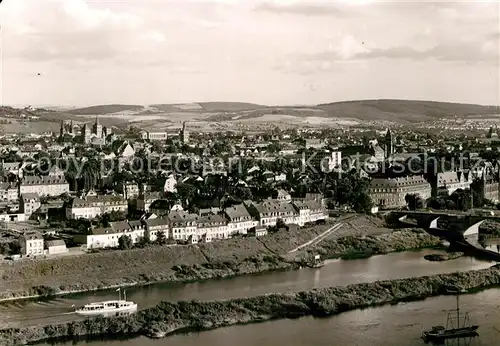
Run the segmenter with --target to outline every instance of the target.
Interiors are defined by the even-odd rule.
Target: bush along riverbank
[[[336,259],[338,258],[346,260],[368,258],[374,255],[386,254],[392,252],[397,252],[415,250],[426,248],[433,248],[442,246],[439,238],[431,235],[421,230],[401,230],[387,233],[369,236],[350,236],[339,238],[327,238],[318,244],[306,250],[309,255],[297,254],[298,258],[314,254],[318,254],[325,259]]]
[[[259,240],[255,238],[235,239],[222,242],[169,248],[161,247],[123,251],[114,251],[38,261],[25,261],[0,267],[0,299],[20,299],[28,297],[49,296],[134,285],[144,285],[162,282],[189,282],[220,278],[228,278],[240,275],[256,274],[268,271],[295,269],[299,266],[298,262],[306,256],[311,256],[307,252],[320,254],[324,258],[363,258],[376,254],[430,247],[440,244],[439,239],[424,233],[412,231],[397,231],[373,236],[354,236],[326,238],[309,250],[302,251],[289,255],[283,255],[270,251],[267,245],[273,238]]]
[[[488,269],[449,274],[357,284],[341,287],[326,288],[294,293],[274,294],[249,298],[204,302],[195,301],[183,302],[161,302],[155,307],[141,311],[134,315],[117,318],[96,318],[61,324],[23,328],[0,329],[0,344],[7,346],[20,345],[50,339],[73,339],[81,337],[107,337],[143,334],[168,334],[190,330],[207,330],[231,325],[252,323],[274,319],[293,318],[304,316],[324,317],[355,309],[405,301],[418,300],[446,293],[450,288],[475,291],[500,284],[500,269],[496,266]]]

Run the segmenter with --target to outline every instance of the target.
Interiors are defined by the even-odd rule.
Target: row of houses
[[[158,234],[162,232],[166,239],[195,243],[226,239],[236,234],[247,234],[252,233],[258,236],[265,235],[267,227],[276,225],[279,219],[283,220],[286,224],[296,224],[300,226],[329,218],[328,214],[319,201],[313,200],[283,201],[270,200],[259,203],[255,203],[250,201],[227,208],[221,212],[217,210],[195,214],[189,213],[177,207],[161,217],[153,213],[139,220],[112,222],[109,227],[91,229],[88,234],[75,236],[75,241],[86,245],[87,249],[113,247],[117,247],[121,235],[128,235],[134,244],[144,238],[154,241],[158,238]]]

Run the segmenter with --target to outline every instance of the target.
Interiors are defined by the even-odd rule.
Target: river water
[[[346,312],[332,317],[322,319],[306,318],[291,320],[281,320],[243,326],[235,326],[197,333],[181,334],[154,341],[144,337],[120,341],[88,341],[78,342],[77,345],[95,346],[251,346],[274,346],[278,345],[297,346],[335,346],[339,345],[360,346],[409,346],[426,345],[419,337],[423,330],[435,325],[445,324],[448,311],[455,308],[456,302],[454,296],[442,296],[421,301]],[[470,312],[470,322],[479,326],[479,336],[473,339],[458,339],[449,341],[444,345],[465,346],[489,346],[500,345],[500,289],[492,289],[475,294],[460,296],[460,309]],[[56,344],[60,346],[74,346],[74,342]]]
[[[269,293],[306,290],[315,288],[391,279],[446,273],[485,268],[493,265],[488,262],[479,261],[469,257],[463,257],[455,260],[442,262],[430,262],[424,259],[423,255],[441,252],[429,249],[416,252],[393,253],[386,255],[374,256],[367,259],[329,261],[323,268],[317,269],[306,268],[301,270],[292,271],[272,272],[250,276],[243,276],[222,280],[212,280],[204,282],[185,284],[156,284],[148,286],[127,288],[127,299],[136,302],[141,310],[155,305],[162,300],[209,300],[235,298],[259,295]],[[82,318],[73,313],[72,305],[79,306],[92,302],[117,298],[117,292],[112,290],[98,292],[72,295],[43,300],[27,300],[7,302],[0,304],[0,325],[14,327],[63,322]]]

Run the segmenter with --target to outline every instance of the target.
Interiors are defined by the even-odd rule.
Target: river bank
[[[261,238],[237,238],[213,243],[171,247],[153,247],[123,251],[111,251],[38,261],[22,261],[0,266],[0,300],[8,300],[58,295],[125,286],[145,285],[161,282],[189,282],[213,279],[228,278],[240,275],[256,274],[268,271],[296,269],[299,265],[295,262],[310,252],[320,253],[324,258],[340,258],[346,254],[362,251],[377,254],[434,246],[439,244],[439,240],[423,232],[409,231],[393,231],[378,227],[375,232],[354,230],[347,225],[310,249],[299,251],[291,256],[285,254],[290,250],[320,234],[331,225],[310,229],[292,229],[288,231],[283,230]]]
[[[167,334],[182,332],[188,330],[207,330],[231,325],[252,323],[275,319],[294,318],[305,316],[324,317],[355,309],[419,299],[445,294],[450,287],[475,291],[500,284],[500,269],[496,266],[487,269],[481,270],[404,279],[381,281],[305,291],[294,293],[273,294],[249,298],[202,302],[197,301],[161,302],[155,307],[141,311],[134,315],[118,318],[97,318],[74,322],[27,328],[14,328],[0,330],[0,344],[8,346],[57,338],[69,338],[107,336],[105,337],[145,334],[154,331]]]

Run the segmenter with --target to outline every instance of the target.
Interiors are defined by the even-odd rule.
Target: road
[[[336,224],[311,240],[307,242],[288,252],[290,254],[295,252],[307,246],[319,243],[319,242],[332,233],[336,231],[341,228],[344,224],[345,223],[341,222]]]

